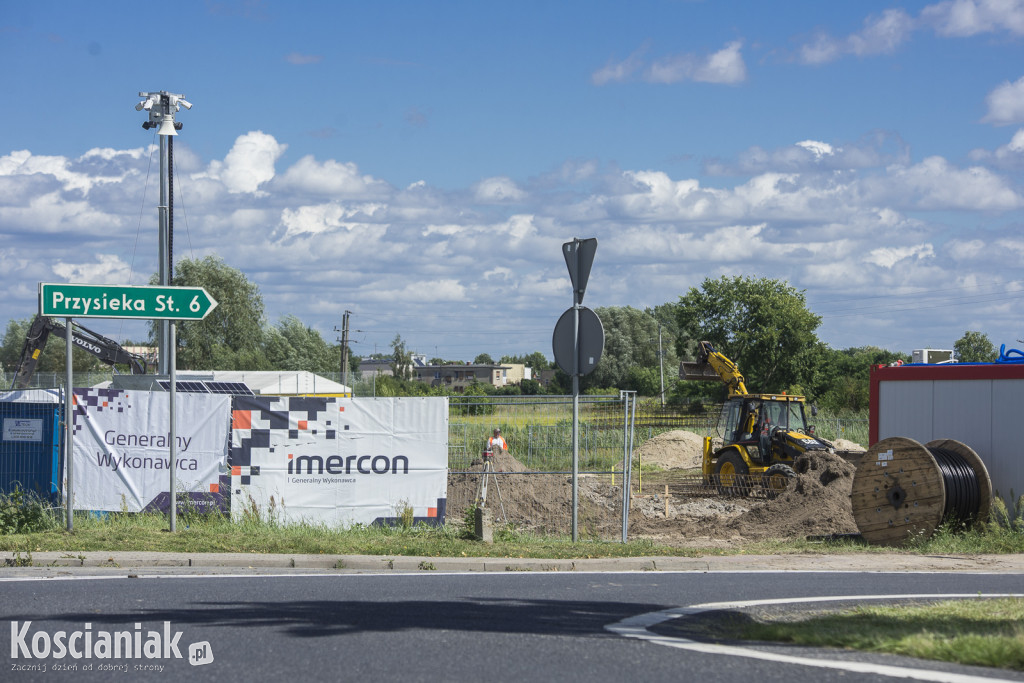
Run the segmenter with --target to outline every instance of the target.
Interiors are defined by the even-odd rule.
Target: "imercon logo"
[[[288,474],[292,475],[313,474],[350,474],[354,472],[364,474],[409,474],[409,462],[407,457],[399,455],[393,458],[383,455],[372,456],[368,455],[352,455],[344,457],[336,455],[325,458],[315,455],[303,455],[295,456],[289,453]]]

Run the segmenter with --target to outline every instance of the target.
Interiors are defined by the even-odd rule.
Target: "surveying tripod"
[[[508,519],[503,504],[503,499],[498,478],[494,472],[493,463],[494,454],[492,450],[488,449],[483,452],[483,469],[479,483],[475,502],[478,508],[485,509],[486,507],[488,487],[488,479],[493,480],[494,487],[497,492],[502,517],[507,523]]]

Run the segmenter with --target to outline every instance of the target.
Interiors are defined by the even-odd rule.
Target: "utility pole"
[[[662,326],[659,321],[659,334],[658,338],[659,348],[658,355],[659,353],[660,369],[660,394],[661,408],[665,407],[664,369],[664,355],[662,347]]]
[[[341,345],[341,383],[346,385],[346,380],[349,370],[349,318],[352,312],[346,309],[343,315]],[[336,327],[334,331],[338,331]]]

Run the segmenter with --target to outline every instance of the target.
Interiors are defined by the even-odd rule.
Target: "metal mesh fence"
[[[449,458],[448,521],[459,521],[480,496],[481,482],[486,475],[488,484],[487,506],[497,524],[508,524],[519,530],[548,534],[571,534],[572,521],[572,396],[462,396],[449,398]],[[632,434],[629,429],[628,395],[579,397],[579,460],[578,530],[581,536],[608,539],[621,537],[623,483]],[[495,457],[493,473],[485,475],[482,454],[494,428],[500,428],[510,450]]]

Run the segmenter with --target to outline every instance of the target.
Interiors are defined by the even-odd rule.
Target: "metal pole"
[[[664,356],[662,348],[662,326],[659,322],[659,357],[660,365],[661,407],[665,408],[664,368]]]
[[[349,319],[351,312],[346,310],[343,316],[342,341],[342,346],[341,351],[342,355],[341,364],[341,384],[347,385],[347,379],[349,364]]]
[[[628,530],[628,512],[630,503],[631,489],[632,459],[630,456],[629,461],[629,465],[627,469],[625,490],[626,494],[625,503],[625,508],[627,516],[627,522],[626,527]],[[636,399],[635,392],[631,392],[634,394],[632,405],[632,416],[629,422],[629,451],[631,454],[633,447],[633,434],[635,421]],[[627,542],[627,535],[624,530],[622,542]]]
[[[74,418],[73,409],[74,398],[73,393],[73,364],[72,360],[73,346],[72,342],[73,336],[72,320],[69,316],[65,321],[66,331],[66,376],[65,399],[65,457],[67,481],[65,502],[66,512],[66,527],[68,532],[73,531],[73,423]]]
[[[159,223],[159,272],[159,284],[165,286],[170,285],[168,256],[169,252],[169,234],[168,219],[169,195],[168,180],[169,176],[168,165],[168,135],[158,135],[160,142],[160,202],[158,207]],[[168,321],[161,319],[158,323],[158,350],[159,374],[163,375],[168,374],[168,360],[169,352]]]
[[[627,539],[628,511],[628,485],[627,472],[629,467],[630,457],[628,446],[629,442],[627,429],[628,425],[629,405],[627,393],[623,391],[619,393],[624,405],[623,440],[623,475],[622,480],[623,484],[622,491],[622,530],[621,539],[624,544]]]
[[[579,447],[579,350],[579,315],[580,307],[578,291],[574,289],[573,296],[574,323],[573,328],[573,372],[572,381],[573,403],[572,432],[572,540],[575,544],[579,539],[578,524],[578,493]],[[579,240],[574,240],[574,255],[577,273],[579,266]]]
[[[172,533],[176,531],[176,359],[175,355],[176,337],[176,323],[172,320],[169,325],[169,339],[170,343],[169,366],[170,395],[169,418],[169,451],[170,477],[169,481],[170,503],[169,529]]]

